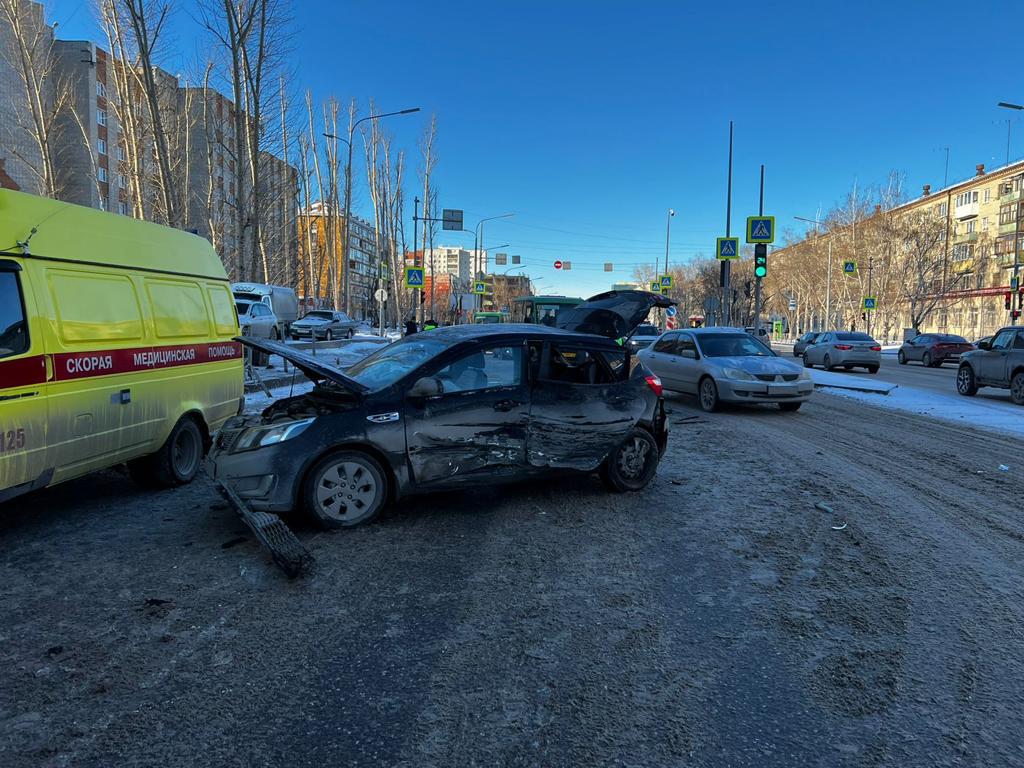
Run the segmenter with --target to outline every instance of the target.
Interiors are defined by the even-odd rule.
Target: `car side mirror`
[[[420,399],[429,399],[440,396],[443,392],[443,385],[440,379],[433,377],[423,377],[416,381],[410,389],[407,395],[411,398]]]
[[[991,350],[991,341],[980,341],[977,345],[979,349],[984,350]]]

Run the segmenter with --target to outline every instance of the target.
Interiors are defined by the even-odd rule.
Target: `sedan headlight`
[[[799,374],[799,379],[804,380],[808,380],[812,379],[809,369],[801,368]]]
[[[728,367],[723,369],[723,374],[727,379],[743,381],[752,381],[756,380],[753,375],[741,369],[733,367]]]
[[[315,421],[315,417],[306,419],[265,426],[250,428],[243,433],[235,444],[234,452],[256,449],[283,442],[298,436],[303,432]]]

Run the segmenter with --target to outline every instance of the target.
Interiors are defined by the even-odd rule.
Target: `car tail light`
[[[836,344],[835,343],[834,348],[838,350],[850,350],[853,348],[852,345],[842,344]]]
[[[879,345],[874,345],[870,347],[871,351],[881,352],[881,346]]]
[[[663,386],[659,377],[654,375],[650,375],[645,377],[646,382],[658,397],[663,397]]]

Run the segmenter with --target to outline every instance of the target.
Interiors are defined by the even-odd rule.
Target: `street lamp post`
[[[475,282],[483,271],[482,266],[479,261],[479,255],[483,247],[483,231],[482,226],[484,222],[494,220],[511,217],[515,215],[513,212],[484,218],[477,222],[477,224],[474,230],[475,234],[474,243],[474,260],[473,281]],[[480,309],[482,307],[483,298],[481,294],[477,301]]]
[[[1020,288],[1019,273],[1021,265],[1020,261],[1021,209],[1022,197],[1024,197],[1024,178],[1022,178],[1019,186],[1015,212],[1015,224],[1013,250],[1014,257],[1013,270],[1013,279],[1011,285],[1016,285],[1018,292]],[[1004,108],[1020,111],[1024,110],[1024,105],[999,101],[998,106]],[[1013,298],[1011,294],[1011,314],[1013,310]],[[1009,147],[1009,137],[1008,139],[1008,149]]]
[[[827,329],[831,320],[830,314],[831,310],[831,292],[832,270],[832,244],[833,238],[830,233],[828,244],[827,269],[826,301],[825,316],[825,324]],[[818,233],[817,227],[823,223],[818,220],[795,216],[795,219],[806,222],[815,224],[815,233],[817,239]]]
[[[348,130],[348,137],[346,141],[348,148],[348,160],[346,168],[346,183],[344,212],[345,220],[343,251],[343,287],[344,311],[350,314],[350,213],[352,186],[353,136],[356,127],[363,122],[380,119],[391,116],[412,114],[420,111],[420,107],[416,107],[385,113],[365,116],[351,123]]]

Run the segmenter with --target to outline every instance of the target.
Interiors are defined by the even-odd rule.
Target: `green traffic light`
[[[761,278],[766,277],[767,273],[767,268],[764,266],[756,266],[755,269],[755,277]]]

